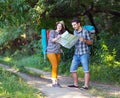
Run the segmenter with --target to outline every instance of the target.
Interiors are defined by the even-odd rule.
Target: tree
[[[41,29],[40,28],[46,27],[44,28],[53,28],[55,21],[62,19],[66,21],[64,22],[68,21],[68,25],[70,24],[69,20],[71,20],[71,18],[76,17],[80,18],[84,24],[90,24],[94,26],[95,26],[96,34],[98,34],[102,31],[106,31],[110,33],[112,35],[119,35],[120,33],[120,27],[119,29],[120,21],[120,10],[119,12],[120,7],[119,4],[120,6],[119,0],[73,0],[0,0],[0,30],[1,34],[0,45],[5,45],[15,39],[21,37],[22,33],[26,35],[26,41],[32,33],[37,32]],[[114,22],[114,26],[113,24]]]
[[[114,25],[114,28],[111,29],[113,29],[117,27],[120,23],[117,22],[120,20],[119,16],[120,18],[120,13],[119,8],[120,10],[119,1],[119,0],[89,0],[90,1],[86,0],[58,0],[60,1],[56,0],[45,0],[44,2],[40,0],[39,1],[38,5],[42,10],[41,3],[44,5],[44,9],[43,10],[41,14],[40,12],[41,17],[46,18],[44,17],[59,18],[65,18],[70,19],[74,17],[80,17],[87,16],[91,24],[95,26],[96,32],[97,33],[99,33],[98,26],[100,25],[97,25],[96,20],[98,19],[100,20],[98,21],[103,20],[102,17],[104,17],[104,20],[99,24],[103,23],[101,24],[107,24],[104,26],[108,26],[104,28],[110,29],[111,32],[111,30],[109,26],[113,23],[111,22],[113,22],[118,25]],[[118,33],[120,33],[120,28],[119,31]]]

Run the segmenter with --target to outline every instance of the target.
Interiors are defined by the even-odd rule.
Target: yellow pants
[[[60,54],[50,53],[52,54],[47,54],[47,56],[52,66],[52,78],[57,78],[58,74],[58,67],[60,60]]]

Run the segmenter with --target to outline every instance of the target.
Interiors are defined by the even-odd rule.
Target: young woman
[[[59,43],[56,42],[60,37],[62,33],[63,33],[65,29],[64,22],[58,22],[56,25],[56,29],[55,30],[51,30],[50,33],[48,42],[47,51],[47,56],[52,66],[52,74],[51,72],[52,78],[52,86],[55,87],[60,87],[60,85],[58,81],[58,67],[60,60],[61,47]]]

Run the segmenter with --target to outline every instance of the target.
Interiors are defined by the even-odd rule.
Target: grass
[[[39,93],[40,94],[36,93],[39,92],[35,89],[34,89],[26,84],[21,78],[10,72],[5,71],[4,69],[0,68],[0,75],[1,73],[0,78],[0,98],[43,98],[43,95]]]
[[[43,75],[36,72],[29,70],[23,66],[19,66],[19,71],[25,73],[29,74],[33,76],[41,77]]]
[[[45,63],[42,56],[43,55],[34,55],[30,56],[26,56],[21,58],[17,57],[18,58],[12,57],[0,57],[0,61],[2,61],[2,62],[10,65],[14,67],[17,67],[19,71],[25,72],[30,74],[40,76],[40,74],[31,72],[31,71],[25,69],[24,67],[32,67],[40,69],[47,71],[51,71],[51,66],[49,62],[48,63],[48,59]],[[109,72],[110,74],[109,70],[111,69],[110,66],[108,70],[107,66],[99,65],[97,64],[95,65],[90,66],[91,70],[91,80],[92,80],[105,83],[113,84],[116,82],[117,85],[119,85],[119,81],[117,81],[119,79],[115,80],[115,78],[113,83],[112,82],[112,81],[107,80],[107,76],[109,80],[113,79],[113,76],[109,77]],[[89,93],[96,96],[101,96],[103,98],[117,98],[119,97],[108,93],[107,92],[107,91],[99,89],[95,87],[90,87],[90,90],[88,90],[88,94]],[[71,62],[69,61],[65,62],[61,62],[59,68],[59,73],[62,74],[66,75],[70,75],[69,69]],[[79,67],[78,69],[79,77],[82,77],[83,79],[84,74],[82,68],[83,67]],[[119,68],[116,68],[116,70],[119,70]],[[119,78],[119,73],[117,73],[118,75]]]
[[[47,59],[45,63],[43,57],[43,56],[39,54],[34,54],[36,55],[26,56],[18,56],[20,55],[13,57],[0,57],[0,62],[1,62],[8,65],[17,67],[20,71],[24,72],[26,70],[22,67],[32,67],[44,70],[45,71],[51,71],[51,65]],[[115,65],[116,65],[115,67],[111,66],[97,64],[93,63],[94,64],[90,65],[90,69],[91,79],[92,81],[96,81],[104,83],[107,83],[115,85],[120,85],[120,72],[119,74],[120,68],[120,63],[116,63]],[[71,63],[70,59],[69,61],[65,61],[60,63],[59,70],[59,74],[63,74],[69,76],[70,74],[69,70]],[[83,78],[84,76],[84,75],[83,71],[82,66],[78,68],[78,73],[79,77]]]
[[[45,63],[42,56],[41,58],[42,55],[33,55],[31,56],[24,56],[20,57],[22,56],[18,57],[0,57],[0,62],[4,64],[6,64],[13,67],[14,66],[18,67],[19,69],[21,66],[28,67],[32,67],[40,69],[49,70],[50,68],[51,67],[47,65],[50,65],[47,59]]]
[[[119,94],[115,95],[117,94],[112,94],[109,92],[108,91],[108,90],[103,89],[105,88],[101,89],[103,88],[99,89],[101,88],[98,89],[97,87],[90,87],[90,90],[88,90],[88,93],[92,94],[92,95],[97,97],[100,96],[102,97],[100,98],[119,98],[120,94]]]
[[[115,90],[114,92],[109,91],[108,88],[103,88],[105,87],[101,88],[103,87],[97,87],[93,85],[93,86],[90,85],[89,89],[84,92],[86,92],[90,94],[96,98],[119,98],[120,94],[115,94]],[[79,85],[80,87],[83,86],[84,82],[79,81]],[[117,93],[117,92],[116,91],[116,93]]]

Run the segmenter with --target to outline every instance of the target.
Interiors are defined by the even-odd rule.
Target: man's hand
[[[81,42],[85,42],[86,40],[84,38],[80,37],[79,39]]]

